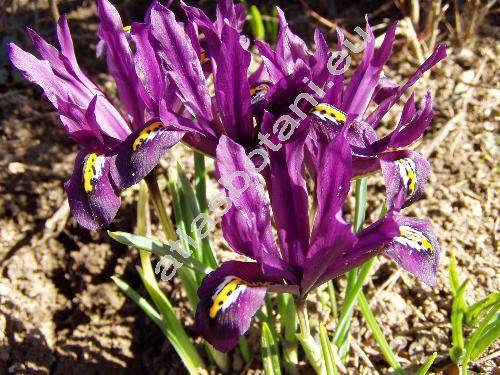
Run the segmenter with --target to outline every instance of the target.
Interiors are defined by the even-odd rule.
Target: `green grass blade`
[[[472,351],[476,348],[479,341],[483,336],[488,326],[496,317],[499,312],[500,308],[500,302],[497,302],[490,310],[486,316],[481,322],[478,327],[471,336],[470,336],[465,349],[465,354],[462,361],[462,374],[465,375],[467,374],[468,361],[471,359]]]
[[[467,325],[471,327],[476,325],[477,322],[480,317],[485,311],[496,303],[500,301],[500,292],[494,292],[489,295],[485,298],[479,301],[467,308],[465,315],[465,321]]]
[[[198,374],[200,369],[205,369],[205,365],[202,359],[194,345],[190,340],[183,326],[176,316],[173,308],[170,302],[164,293],[152,286],[144,274],[143,270],[138,266],[137,269],[145,286],[161,313],[167,328],[167,332],[165,333],[169,339],[190,372],[194,374]],[[170,338],[171,337],[175,338],[175,345]]]
[[[163,330],[164,328],[164,323],[163,323],[160,315],[150,303],[136,291],[127,283],[116,276],[112,276],[111,278],[119,288],[123,292],[135,302],[146,314],[155,324]]]
[[[437,356],[437,352],[434,352],[431,357],[427,360],[417,372],[416,375],[426,375],[433,363]]]
[[[365,220],[366,210],[366,205],[367,183],[367,179],[368,178],[364,177],[356,180],[356,185],[355,190],[356,198],[354,218],[354,231],[359,232],[362,228],[363,224]]]
[[[242,336],[239,341],[238,344],[243,358],[246,363],[249,363],[251,359],[251,355],[248,341],[245,336]]]
[[[194,352],[191,351],[178,335],[174,331],[170,329],[168,324],[159,314],[149,302],[145,299],[125,282],[116,276],[115,276],[111,278],[119,288],[137,304],[156,325],[160,328],[174,348],[183,362],[190,374],[195,375],[205,370],[205,365],[193,345]],[[191,341],[188,345],[192,346]]]
[[[361,267],[359,277],[357,277],[358,269],[348,272],[347,277],[348,281],[345,294],[344,304],[338,326],[334,338],[334,344],[339,347],[340,355],[344,363],[346,362],[348,353],[350,337],[350,329],[352,317],[352,312],[356,302],[357,296],[361,289],[372,262],[371,260],[368,266],[364,265]],[[355,207],[353,228],[355,232],[359,232],[362,228],[365,220],[366,208],[367,178],[363,177],[356,180],[355,195]]]
[[[483,334],[481,336],[477,341],[475,346],[471,349],[470,358],[473,362],[494,342],[500,338],[500,321],[498,313],[494,322],[488,324],[484,330]]]
[[[396,356],[393,352],[384,335],[371,310],[368,302],[363,292],[361,292],[358,297],[358,304],[365,320],[367,324],[371,331],[374,338],[377,342],[384,356],[384,357],[391,367],[395,370],[397,374],[405,374]]]
[[[262,326],[261,351],[262,359],[264,370],[266,375],[281,375],[281,369],[278,348],[276,344],[272,333],[267,323],[263,321]]]
[[[194,270],[199,273],[204,274],[208,273],[211,269],[195,259],[191,256],[186,258],[173,249],[168,245],[158,240],[139,235],[132,234],[127,232],[117,231],[114,232],[108,231],[109,236],[116,241],[122,244],[142,250],[156,255],[160,257],[165,255],[169,255],[177,261]]]
[[[200,211],[200,212],[204,213],[208,213],[208,206],[206,194],[206,178],[205,159],[204,155],[195,151],[194,155],[195,173],[195,191]],[[207,236],[203,238],[202,237],[201,242],[203,255],[203,259],[204,263],[212,268],[216,268],[218,264],[217,257],[210,244],[209,236]]]
[[[463,298],[465,291],[465,289],[469,281],[467,278],[457,290],[456,294],[453,300],[452,307],[451,315],[452,335],[452,347],[449,353],[450,357],[454,363],[459,363],[464,354],[465,349],[464,344],[463,328],[462,326],[464,314],[464,303]]]
[[[301,333],[297,333],[296,336],[300,343],[304,351],[309,362],[316,372],[318,374],[325,374],[325,369],[321,350],[314,339],[311,335],[304,335]]]
[[[281,333],[283,337],[282,343],[283,359],[285,369],[287,373],[292,373],[298,365],[298,341],[296,336],[297,328],[297,316],[294,301],[290,294],[282,293],[277,295],[278,305],[278,311],[281,317],[280,323],[282,329]]]
[[[332,345],[328,337],[326,329],[322,323],[320,323],[320,338],[323,356],[324,361],[327,375],[338,375],[338,370],[335,362]]]
[[[252,31],[252,33],[255,39],[261,40],[265,40],[265,30],[263,22],[262,16],[259,10],[255,5],[251,5],[249,9],[249,11],[251,18],[249,23]]]
[[[365,280],[369,272],[374,260],[372,259],[360,267],[360,271],[357,279],[349,294],[346,297],[343,308],[336,330],[334,337],[334,341],[335,345],[339,347],[341,343],[340,339],[344,336],[348,326],[350,325],[350,317],[354,308],[356,300],[358,296],[362,289]]]
[[[333,282],[331,279],[327,284],[327,289],[330,300],[330,304],[331,312],[333,319],[336,320],[338,316],[338,312],[337,301],[334,287]]]
[[[458,290],[460,286],[459,276],[458,274],[456,258],[453,250],[450,255],[449,264],[449,277],[450,285],[452,292],[453,296],[456,296]]]

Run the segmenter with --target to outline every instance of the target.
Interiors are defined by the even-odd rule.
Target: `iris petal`
[[[121,190],[129,187],[141,181],[159,162],[162,157],[175,145],[181,140],[185,133],[166,126],[157,120],[153,119],[146,123],[143,128],[135,131],[123,142],[114,150],[112,167],[111,172],[116,186]]]
[[[280,284],[279,279],[266,277],[262,272],[261,266],[257,263],[230,261],[225,263],[205,277],[198,291],[200,302],[197,307],[195,319],[197,331],[218,350],[226,352],[232,349],[237,343],[239,339],[249,328],[253,317],[262,304],[266,293],[267,287],[271,285]]]
[[[386,185],[387,198],[387,206],[389,210],[393,208],[397,210],[406,207],[417,200],[423,195],[425,186],[428,180],[430,171],[430,166],[427,160],[419,153],[412,151],[397,151],[383,154],[380,156],[380,162]]]
[[[436,274],[439,262],[440,248],[436,237],[432,229],[432,225],[429,221],[420,219],[396,215],[396,219],[399,225],[399,235],[394,238],[393,242],[388,245],[382,252],[394,260],[407,271],[413,274],[430,286],[434,286],[437,282]]]
[[[89,230],[98,230],[110,224],[119,209],[121,201],[112,183],[110,176],[110,163],[109,158],[104,155],[83,150],[79,152],[75,160],[74,169],[72,176],[64,185],[68,198],[72,214],[76,221],[83,227]]]

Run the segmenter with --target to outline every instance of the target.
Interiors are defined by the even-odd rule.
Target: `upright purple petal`
[[[311,238],[311,246],[307,254],[304,270],[303,283],[302,287],[307,291],[322,275],[334,259],[351,248],[357,239],[350,225],[342,220],[341,211],[349,192],[351,180],[351,150],[345,137],[349,124],[347,123],[334,141],[330,142],[321,154],[317,179],[317,193],[318,209],[314,222]]]
[[[331,54],[329,50],[329,47],[322,33],[317,28],[315,31],[314,37],[316,49],[314,56],[314,65],[312,71],[312,80],[317,86],[321,87],[325,84],[328,79],[330,74],[328,68],[328,61]]]
[[[150,112],[157,116],[159,113],[159,101],[165,94],[167,83],[162,70],[161,64],[156,55],[154,46],[154,42],[151,32],[151,26],[147,24],[132,23],[131,36],[135,45],[135,53],[134,57],[135,67],[137,74],[143,77],[146,90],[148,94],[147,98],[144,98],[144,102]],[[169,101],[175,101],[171,97]]]
[[[250,52],[244,50],[240,43],[240,34],[233,28],[226,24],[223,29],[222,36],[222,43],[218,56],[215,58],[217,66],[217,71],[215,77],[215,94],[223,126],[227,135],[234,140],[242,144],[249,143],[253,138],[254,129],[250,98],[250,89],[247,78],[247,73],[251,59]]]
[[[169,10],[158,4],[151,10],[151,16],[152,34],[158,42],[161,47],[158,52],[159,56],[167,66],[167,73],[173,82],[177,87],[186,107],[198,118],[202,118],[211,121],[213,118],[211,99],[206,85],[203,71],[197,54],[191,45],[189,37],[184,30],[182,26],[178,24],[173,13]]]
[[[375,37],[369,24],[367,22],[366,30],[370,40],[366,41],[367,45],[364,51],[360,67],[356,71],[351,80],[346,90],[343,100],[342,109],[348,113],[352,113],[362,117],[368,106],[377,87],[383,67],[389,58],[392,51],[392,48],[395,37],[396,23],[390,26],[386,33],[384,40],[380,48],[375,51]]]
[[[396,148],[408,146],[420,138],[431,122],[433,117],[433,109],[431,96],[430,92],[427,92],[423,105],[405,126],[393,136],[390,143],[390,147]]]
[[[57,78],[52,70],[48,61],[44,60],[40,60],[31,54],[18,47],[17,45],[10,43],[8,46],[9,57],[12,63],[23,75],[27,80],[40,86],[44,92],[45,95],[55,108],[57,108],[57,98],[62,97],[69,100],[68,93],[64,86]]]
[[[220,139],[217,149],[216,168],[219,181],[225,188],[228,193],[228,197],[232,206],[222,218],[222,226],[224,237],[234,251],[256,260],[263,265],[264,271],[271,275],[277,271],[288,278],[294,278],[293,274],[286,272],[287,266],[281,261],[272,230],[269,203],[269,199],[260,181],[257,173],[252,169],[253,164],[246,154],[244,148],[223,135]]]
[[[111,181],[109,170],[110,169],[109,160],[105,155],[87,151],[80,151],[76,157],[72,176],[64,185],[68,198],[71,211],[74,218],[81,226],[89,230],[95,231],[103,228],[110,224],[117,212],[120,206],[121,200],[114,187]]]
[[[224,27],[225,22],[229,23],[228,24],[239,32],[241,32],[247,15],[244,4],[234,4],[232,0],[217,0],[217,6],[216,13],[217,19],[216,24],[220,34],[222,34]]]
[[[376,127],[384,116],[408,89],[427,71],[430,69],[440,61],[446,57],[446,47],[444,44],[440,44],[431,55],[417,70],[408,80],[403,86],[399,88],[395,94],[385,99],[369,116],[366,121],[371,124],[372,127]]]
[[[98,0],[98,11],[100,22],[98,32],[99,36],[106,44],[106,54],[109,72],[113,77],[117,85],[119,97],[127,112],[131,117],[134,130],[141,128],[144,123],[144,115],[145,106],[140,93],[144,91],[142,83],[136,72],[132,54],[123,26],[119,13],[113,5],[107,0]]]
[[[200,298],[195,317],[195,327],[198,332],[217,349],[223,352],[227,352],[236,346],[240,338],[249,328],[253,317],[263,303],[268,285],[281,284],[279,279],[266,277],[262,272],[261,266],[257,263],[230,261],[224,263],[204,278],[197,292]]]
[[[334,74],[330,82],[327,82],[327,86],[325,98],[326,102],[340,108],[342,101],[344,93],[344,83],[345,79],[344,74],[340,72],[345,69],[345,59],[337,66],[338,74]],[[343,45],[345,37],[341,29],[337,28],[337,48],[336,52],[337,54],[337,58],[340,58],[339,54],[343,52]]]
[[[66,15],[61,15],[57,24],[57,35],[59,42],[61,50],[60,52],[62,56],[59,57],[66,63],[70,65],[72,70],[80,81],[86,86],[91,89],[96,91],[96,95],[100,90],[90,78],[82,70],[77,62],[72,39],[67,20]]]
[[[195,24],[205,36],[206,40],[211,51],[216,51],[220,44],[220,36],[215,26],[209,18],[201,9],[194,7],[188,6],[181,0],[180,5],[184,11],[190,23]]]
[[[296,60],[301,60],[308,64],[311,54],[303,40],[299,37],[291,32],[283,12],[279,7],[277,7],[279,22],[279,30],[276,51],[279,56],[287,63],[289,73],[293,70]]]
[[[49,61],[39,59],[13,44],[8,45],[9,56],[14,66],[30,81],[39,85],[50,102],[58,111],[65,128],[73,139],[84,146],[88,146],[88,143],[80,143],[80,139],[88,139],[89,130],[96,139],[101,138],[84,119],[83,115],[96,96],[95,113],[100,131],[110,137],[117,139],[124,139],[130,132],[129,128],[118,112],[99,90],[85,86],[72,70],[70,66],[59,59],[60,55],[54,47],[48,44],[33,31],[31,35],[37,47]],[[85,133],[85,138],[80,136]]]
[[[393,95],[398,91],[399,85],[391,80],[384,76],[381,76],[378,83],[372,98],[372,102],[373,101],[378,104],[387,98]]]
[[[439,264],[440,247],[436,237],[432,229],[432,225],[429,221],[397,215],[396,219],[399,225],[399,234],[382,252],[394,260],[407,271],[413,274],[428,285],[433,286],[437,283],[437,268]]]
[[[282,79],[288,75],[288,70],[285,63],[284,59],[280,56],[266,43],[262,41],[256,40],[255,43],[259,51],[260,56],[263,60],[263,64],[265,67],[270,80],[274,83]]]
[[[309,233],[308,196],[305,178],[304,157],[304,141],[300,138],[284,143],[279,151],[270,151],[271,162],[270,167],[271,174],[270,178],[271,184],[267,187],[270,191],[271,202],[283,258],[288,263],[297,271],[301,272],[309,243]]]

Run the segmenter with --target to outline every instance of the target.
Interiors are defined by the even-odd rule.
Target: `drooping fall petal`
[[[437,268],[439,264],[440,247],[432,228],[432,224],[427,220],[408,217],[397,214],[395,216],[399,226],[399,233],[390,244],[385,247],[383,253],[393,259],[402,267],[409,272],[413,274],[428,285],[433,286],[437,283]]]
[[[217,349],[223,352],[231,350],[238,342],[240,338],[249,328],[253,317],[263,303],[268,285],[280,284],[279,279],[266,277],[262,272],[261,265],[257,263],[230,261],[224,263],[205,277],[198,291],[200,299],[195,315],[196,329],[201,335]]]
[[[121,200],[113,186],[110,174],[110,161],[105,155],[94,152],[82,150],[77,155],[72,176],[64,185],[68,198],[71,211],[74,218],[81,226],[89,230],[96,231],[110,224],[117,212],[120,206]]]
[[[430,166],[427,160],[420,154],[416,152],[407,150],[397,151],[385,153],[380,156],[380,162],[386,186],[386,195],[387,207],[389,210],[393,208],[397,210],[406,207],[417,200],[423,195],[425,186],[428,180],[430,171]]]
[[[133,133],[124,141],[114,149],[112,160],[112,176],[117,188],[121,190],[129,187],[137,183],[150,173],[164,155],[181,140],[185,133],[184,131],[179,131],[166,124],[156,119],[153,119],[144,125],[144,128],[137,130]]]

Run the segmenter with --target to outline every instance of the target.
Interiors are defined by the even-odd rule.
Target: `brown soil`
[[[132,302],[121,294],[110,279],[113,274],[120,276],[145,295],[134,268],[138,263],[138,254],[111,241],[105,233],[90,233],[78,227],[69,216],[62,184],[70,175],[77,148],[66,137],[52,108],[41,98],[38,90],[11,74],[0,87],[0,373],[42,373],[71,374],[132,373],[177,374],[186,372],[174,351],[159,331]],[[451,297],[447,279],[447,268],[450,251],[455,251],[462,278],[471,278],[467,294],[473,301],[499,290],[498,212],[499,208],[498,149],[498,107],[500,99],[497,74],[499,47],[493,36],[498,30],[484,24],[477,37],[462,49],[450,41],[449,58],[418,86],[419,98],[427,88],[433,91],[436,115],[432,126],[416,149],[426,151],[449,121],[468,103],[464,119],[458,122],[431,155],[433,173],[424,198],[404,213],[432,219],[441,244],[442,252],[438,287],[430,289],[395,267],[390,261],[379,258],[373,268],[375,272],[365,291],[388,340],[409,370],[437,350],[443,368],[450,343],[450,317]],[[93,56],[96,22],[94,5],[63,3],[62,8],[72,10],[69,18],[83,64],[94,76],[105,69]],[[49,12],[43,8],[34,19],[32,9],[19,4],[15,14],[10,14],[10,36],[28,46],[16,25],[32,24],[46,36],[51,36]],[[356,312],[353,324],[353,340],[367,355],[379,372],[388,373],[388,368],[361,317]],[[408,44],[402,41],[385,74],[398,82],[408,76],[415,67],[413,52]],[[133,231],[135,223],[135,190],[125,193],[122,207],[111,229]],[[165,285],[183,316],[187,316],[188,332],[192,333],[192,319],[178,285]],[[249,334],[255,357],[247,372],[260,373],[258,333]],[[349,364],[349,373],[375,373],[356,354]],[[473,370],[485,374],[500,363],[493,355],[493,359],[475,364]],[[380,193],[383,189],[381,177],[370,177],[371,192]],[[311,304],[314,317],[326,317],[328,313],[314,299]],[[129,17],[143,14],[143,7],[135,9],[125,4],[122,8]],[[244,371],[238,351],[233,356],[235,374]],[[108,76],[100,74],[97,81],[107,88],[113,87]],[[361,7],[353,6],[344,13],[359,18]],[[335,282],[339,297],[345,284],[342,279]],[[216,232],[215,244],[227,249]],[[308,28],[297,15],[297,27]],[[380,199],[374,199],[369,207],[379,207]],[[178,158],[184,159],[185,151],[178,147]],[[499,351],[498,343],[487,354]],[[311,371],[303,365],[304,374]],[[399,17],[397,12],[389,16]]]

